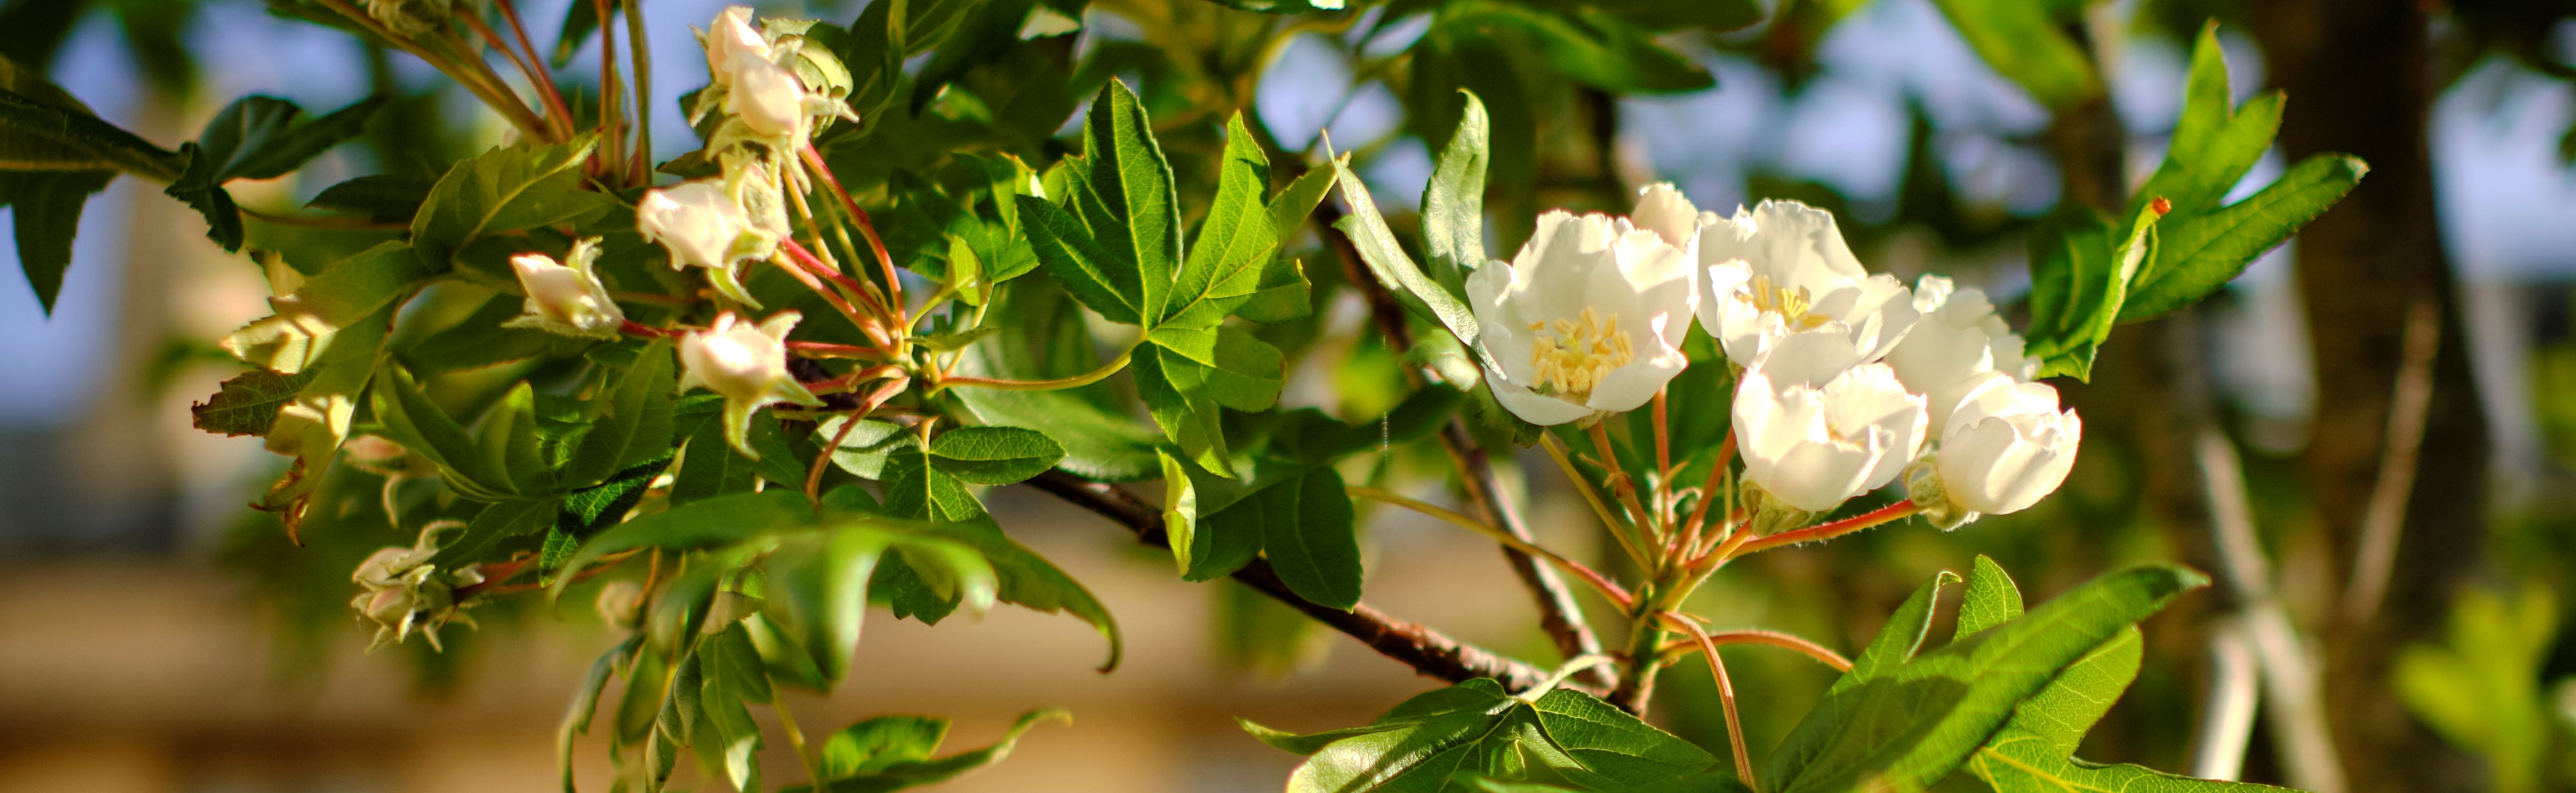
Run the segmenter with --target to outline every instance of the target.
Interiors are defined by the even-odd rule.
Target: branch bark
[[[1494,678],[1510,691],[1525,691],[1546,679],[1547,671],[1457,640],[1427,626],[1391,617],[1363,603],[1346,612],[1311,603],[1291,592],[1265,560],[1257,559],[1232,575],[1234,579],[1362,642],[1382,655],[1413,668],[1419,674],[1454,683],[1482,677]],[[1087,481],[1060,471],[1050,471],[1028,482],[1031,486],[1100,515],[1131,531],[1142,544],[1168,550],[1169,542],[1160,508],[1115,485]]]

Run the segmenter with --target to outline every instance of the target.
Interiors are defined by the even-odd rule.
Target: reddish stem
[[[1740,630],[1709,633],[1712,643],[1718,646],[1734,644],[1758,644],[1784,648],[1802,653],[1839,671],[1849,671],[1852,665],[1850,660],[1831,650],[1802,637],[1776,631],[1757,629]],[[1667,653],[1683,650],[1696,649],[1696,639],[1685,639],[1667,643],[1660,652]]]
[[[1905,518],[1919,512],[1920,508],[1910,500],[1904,500],[1854,517],[1766,536],[1743,543],[1738,555],[1748,554],[1783,546],[1824,540]]]
[[[868,213],[855,202],[825,163],[819,152],[809,141],[802,151],[803,158],[830,189],[849,213],[870,245],[881,266],[894,315],[898,325],[909,326],[900,282],[895,266]]]
[[[851,345],[823,342],[801,341],[792,340],[785,342],[786,349],[811,357],[866,358],[887,356],[886,351],[879,347]]]
[[[658,339],[676,337],[682,335],[684,331],[662,329],[644,325],[631,320],[622,320],[620,330],[627,335]]]

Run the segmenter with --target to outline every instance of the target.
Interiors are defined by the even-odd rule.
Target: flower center
[[[1588,399],[1590,392],[1610,372],[1631,362],[1634,356],[1630,337],[1619,329],[1615,313],[1604,323],[1592,308],[1586,307],[1575,320],[1557,319],[1552,323],[1532,323],[1529,329],[1539,334],[1532,347],[1532,363],[1537,371],[1539,392],[1580,401]]]
[[[1737,292],[1735,298],[1754,306],[1757,310],[1781,315],[1785,325],[1794,331],[1812,329],[1831,321],[1831,317],[1822,314],[1810,313],[1813,308],[1812,296],[1805,289],[1776,285],[1768,275],[1755,275],[1746,290]]]

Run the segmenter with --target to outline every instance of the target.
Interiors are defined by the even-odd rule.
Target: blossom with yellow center
[[[1767,201],[1750,211],[1740,208],[1732,219],[1702,213],[1697,238],[1697,261],[1706,276],[1706,289],[1698,308],[1698,319],[1736,364],[1746,365],[1791,334],[1823,333],[1841,337],[1864,363],[1882,359],[1916,322],[1918,312],[1906,287],[1890,275],[1866,273],[1842,238],[1832,214],[1794,202]]]
[[[1677,243],[1666,232],[1639,226],[1628,218],[1553,212],[1540,216],[1536,232],[1511,262],[1488,263],[1467,278],[1467,297],[1476,314],[1488,363],[1485,379],[1500,404],[1522,419],[1540,425],[1560,424],[1638,408],[1688,364],[1679,348],[1697,299],[1687,237]],[[1648,208],[1678,200],[1668,189],[1648,191]],[[1659,210],[1647,216],[1661,218],[1675,214]]]

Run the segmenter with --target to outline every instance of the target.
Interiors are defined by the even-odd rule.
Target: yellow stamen
[[[1814,307],[1812,297],[1806,289],[1775,285],[1768,275],[1755,275],[1746,291],[1738,292],[1735,297],[1752,305],[1760,311],[1780,314],[1787,326],[1794,330],[1812,329],[1831,321],[1831,317],[1811,312]]]
[[[1532,347],[1532,363],[1537,371],[1540,392],[1578,401],[1587,400],[1591,392],[1607,374],[1631,362],[1634,356],[1631,338],[1619,329],[1617,314],[1603,322],[1592,308],[1586,307],[1575,320],[1558,319],[1553,322],[1553,333],[1541,332]],[[1531,331],[1549,330],[1546,323],[1532,323]]]

